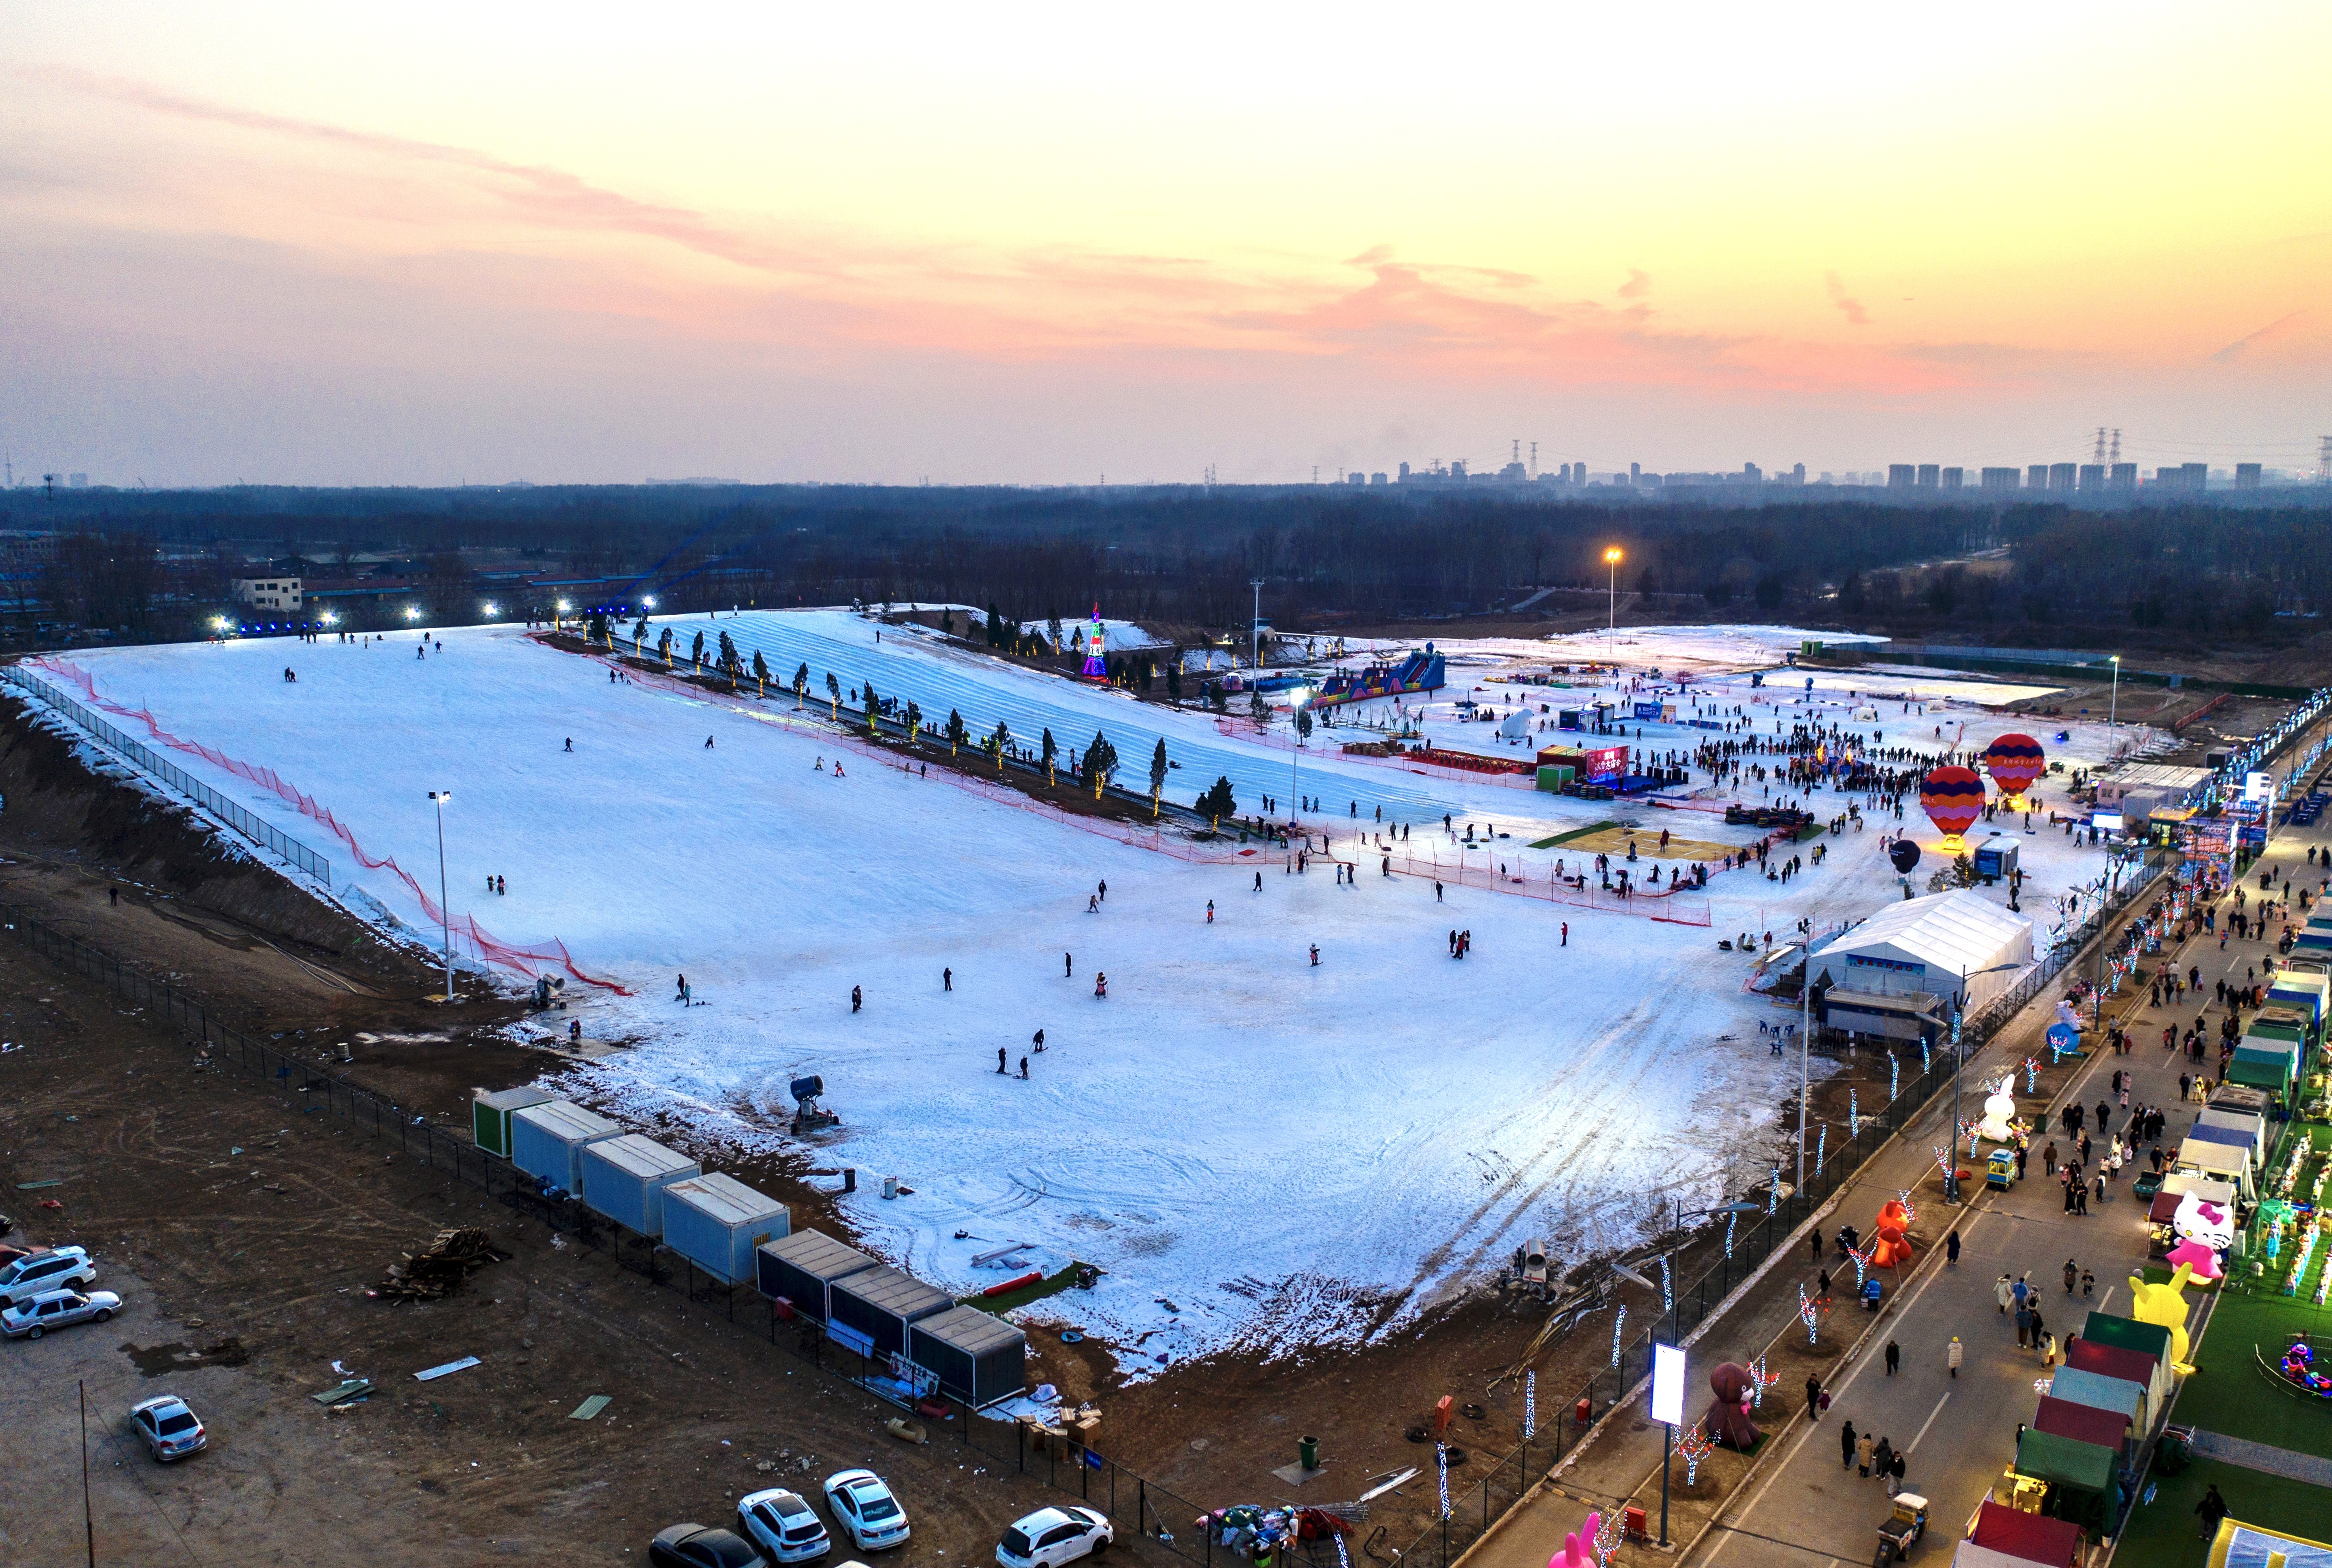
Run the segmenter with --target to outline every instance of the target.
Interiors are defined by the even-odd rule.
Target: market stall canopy
[[[1972,1011],[2016,984],[2018,970],[2033,961],[2033,923],[1967,888],[1889,904],[1814,952],[1817,984],[1826,973],[1830,983],[1857,990],[1897,994],[1917,991],[1953,997],[1960,995],[1963,975],[1967,975],[1965,1007]],[[2012,965],[2003,972],[1979,973]]]
[[[2174,1171],[2163,1179],[2160,1195],[2175,1198],[2192,1192],[2200,1201],[2225,1206],[2232,1204],[2237,1197],[2235,1183],[2196,1173]]]
[[[2069,1400],[2121,1415],[2142,1430],[2146,1425],[2146,1389],[2143,1384],[2069,1367],[2058,1369],[2047,1391],[2058,1398]]]
[[[2255,1162],[2263,1162],[2269,1147],[2269,1129],[2265,1117],[2244,1112],[2217,1107],[2206,1107],[2197,1114],[2195,1126],[2221,1128],[2242,1134],[2250,1139]]]
[[[2169,1390],[2170,1374],[2158,1357],[2135,1351],[2077,1337],[2065,1343],[2065,1365],[2141,1384],[2146,1389],[2150,1405],[2158,1404]]]
[[[2051,1396],[2041,1396],[2032,1425],[2037,1429],[2100,1446],[2119,1448],[2126,1443],[2129,1430],[2128,1420],[2119,1415]]]
[[[2157,1361],[2167,1362],[2171,1342],[2170,1330],[2163,1325],[2094,1310],[2088,1314],[2081,1333],[2081,1338],[2094,1343],[2128,1349],[2155,1357]],[[2220,1201],[2232,1200],[2231,1191]]]
[[[2044,1506],[2055,1516],[2088,1527],[2103,1527],[2117,1512],[2117,1449],[2028,1428],[2018,1442],[2015,1469],[2021,1474],[2048,1481],[2051,1486]]]
[[[1977,1544],[1973,1540],[1964,1540],[1956,1544],[1950,1568],[2037,1568],[2033,1561]],[[2061,1568],[2061,1564],[2050,1564],[2046,1568]]]
[[[2082,1532],[2073,1523],[2022,1512],[1987,1499],[1981,1505],[1970,1543],[2010,1557],[2058,1568],[2071,1568],[2082,1560]]]
[[[2174,1161],[2176,1170],[2195,1171],[2235,1185],[2240,1191],[2248,1194],[2251,1189],[2249,1153],[2241,1148],[2190,1138],[2179,1146]]]
[[[2237,1521],[2232,1517],[2222,1520],[2206,1559],[2207,1568],[2274,1568],[2275,1560],[2280,1558],[2283,1568],[2332,1568],[2332,1545]]]

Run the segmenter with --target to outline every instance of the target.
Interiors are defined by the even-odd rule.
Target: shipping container
[[[565,1100],[556,1099],[514,1111],[511,1118],[511,1156],[513,1163],[548,1186],[569,1192],[580,1190],[580,1150],[588,1144],[621,1136],[624,1129],[616,1123]]]
[[[582,1178],[578,1193],[588,1209],[651,1239],[662,1236],[663,1193],[669,1183],[700,1174],[699,1163],[637,1133],[587,1144],[580,1152]]]
[[[727,1285],[755,1278],[754,1254],[761,1244],[787,1237],[791,1230],[788,1207],[724,1174],[715,1172],[674,1181],[664,1190],[663,1236],[665,1245]]]
[[[961,1305],[909,1324],[910,1360],[938,1378],[941,1392],[976,1409],[1025,1392],[1026,1336],[1019,1328],[989,1313]]]
[[[788,1300],[798,1313],[822,1322],[829,1316],[828,1290],[834,1282],[878,1265],[874,1258],[816,1230],[805,1230],[759,1247],[756,1256],[758,1289],[768,1297]]]
[[[904,1351],[908,1324],[945,1312],[955,1305],[952,1296],[896,1269],[879,1266],[833,1281],[828,1293],[829,1321],[857,1332],[871,1341],[874,1354]]]
[[[473,1140],[479,1148],[508,1159],[511,1154],[511,1116],[516,1111],[550,1102],[556,1097],[546,1091],[530,1086],[494,1092],[473,1089]]]

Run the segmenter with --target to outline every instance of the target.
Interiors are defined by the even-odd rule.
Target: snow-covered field
[[[612,684],[604,666],[499,626],[358,645],[256,642],[114,650],[75,656],[109,702],[148,710],[167,731],[276,772],[436,893],[435,790],[451,790],[444,838],[452,909],[516,944],[563,940],[581,966],[636,993],[582,992],[585,1033],[636,1043],[585,1072],[593,1093],[639,1110],[676,1110],[724,1135],[777,1143],[791,1076],[819,1072],[846,1123],[810,1154],[862,1171],[851,1216],[894,1260],[956,1288],[994,1283],[970,1257],[1012,1239],[1047,1268],[1077,1257],[1109,1271],[1098,1291],[1056,1301],[1140,1365],[1237,1343],[1275,1347],[1364,1335],[1482,1277],[1526,1236],[1550,1238],[1559,1257],[1633,1244],[1668,1198],[1714,1201],[1743,1191],[1769,1168],[1774,1109],[1794,1068],[1762,1046],[1743,959],[1716,951],[1720,935],[1855,918],[1898,896],[1872,831],[1832,838],[1830,862],[1784,886],[1740,871],[1714,878],[1712,929],[1581,910],[1407,877],[1291,875],[1269,855],[1234,865],[1183,863],[955,785],[839,753],[790,698],[720,700],[655,680]],[[1184,801],[1226,773],[1247,811],[1264,791],[1325,795],[1324,827],[1410,823],[1421,848],[1448,813],[1529,837],[1618,817],[1726,844],[1749,840],[1717,817],[1444,781],[1310,751],[1291,792],[1288,750],[1223,733],[1213,720],[1019,670],[840,611],[673,618],[678,642],[725,630],[788,680],[798,662],[945,714],[1081,748],[1100,727],[1137,775],[1159,736],[1180,763],[1167,791]],[[1798,635],[1782,628],[1692,628],[1619,638],[1629,677],[1693,660],[1706,704],[1742,705],[1761,733],[1812,714],[1840,722],[1877,697],[1890,745],[2007,730],[1942,676],[1818,677],[1816,693],[1749,685]],[[319,824],[236,773],[176,753],[186,770],[330,856],[342,898],[426,939],[417,902],[389,871],[364,871]],[[1600,656],[1600,639],[1450,646],[1453,683]],[[2032,898],[2093,875],[2098,856],[2046,831],[2022,839]],[[1486,741],[1442,701],[1425,712],[1436,742]],[[1638,744],[1687,750],[1707,731],[1649,722]],[[2051,754],[2102,757],[2105,729],[2083,726]],[[897,1174],[915,1195],[883,1201],[880,1175]],[[1468,959],[1448,955],[1452,928],[1472,932]],[[707,1006],[674,1004],[680,972]]]

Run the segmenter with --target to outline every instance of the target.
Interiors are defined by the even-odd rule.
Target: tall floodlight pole
[[[450,945],[450,907],[448,900],[443,820],[444,807],[450,798],[450,791],[429,791],[429,798],[436,807],[441,879],[441,923],[443,931],[446,982],[445,1001],[451,1003],[454,999],[453,968]]]
[[[1805,1138],[1810,1095],[1811,993],[1812,982],[1812,943],[1815,936],[1810,921],[1804,949],[1804,972],[1802,986],[1801,1065],[1802,1081],[1797,1143],[1797,1191],[1802,1194],[1805,1191]]]
[[[2116,655],[2109,657],[2112,669],[2112,681],[2109,698],[2109,741],[2108,755],[2109,764],[2115,753],[2115,745],[2117,741],[2117,697],[2118,672],[2121,655]]]
[[[1259,643],[1260,613],[1259,605],[1260,588],[1264,585],[1264,578],[1250,579],[1255,597],[1254,613],[1251,618],[1251,666],[1260,671]]]
[[[1607,591],[1607,663],[1611,665],[1616,676],[1615,636],[1616,627],[1616,566],[1623,557],[1619,546],[1607,548],[1604,556],[1608,570]]]
[[[1291,751],[1291,794],[1295,794],[1300,803],[1297,769],[1303,741],[1303,737],[1298,721],[1303,711],[1305,699],[1300,694],[1293,700],[1291,710],[1291,730],[1295,734],[1296,745]],[[1291,822],[1295,818],[1291,813]]]

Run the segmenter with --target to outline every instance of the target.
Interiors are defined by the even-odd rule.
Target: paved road
[[[2127,1277],[2146,1257],[2145,1211],[2121,1182],[2113,1200],[2079,1217],[2064,1213],[2060,1186],[2044,1179],[2035,1158],[2030,1179],[2015,1190],[1978,1202],[1960,1229],[1965,1248],[1958,1268],[1933,1273],[1914,1287],[1894,1324],[1833,1382],[1834,1407],[1819,1425],[1794,1424],[1778,1462],[1770,1460],[1698,1551],[1696,1568],[1821,1568],[1868,1560],[1889,1506],[1878,1482],[1840,1467],[1839,1429],[1846,1420],[1909,1446],[1907,1486],[1931,1497],[1933,1529],[1955,1537],[2012,1454],[2016,1422],[2030,1420],[2044,1368],[2034,1352],[2018,1349],[2012,1321],[1997,1312],[1992,1289],[2000,1274],[2031,1274],[2046,1323],[2060,1335],[2077,1328],[2088,1307],[2128,1310]],[[2178,1103],[2184,1056],[2159,1045],[2164,1026],[2205,1015],[2213,1033],[2223,1010],[2189,998],[2176,1009],[2153,1009],[2142,992],[2121,1009],[2136,1043],[2129,1056],[2093,1056],[2071,1089],[2095,1111],[2117,1067],[2134,1074],[2130,1103],[2169,1107],[2165,1145],[2178,1142],[2200,1107]],[[2222,976],[2240,983],[2272,945],[2204,935],[2189,942],[2175,961],[2202,969],[2203,1000]],[[2325,873],[2307,861],[2308,849],[2332,843],[2322,827],[2284,830],[2244,884],[2255,900],[2258,870],[2268,867],[2314,892]],[[2095,1298],[2067,1297],[2060,1276],[2069,1257],[2096,1274]],[[1943,1348],[1955,1333],[1967,1346],[1958,1378],[1946,1375]],[[1888,1377],[1881,1355],[1888,1336],[1903,1345],[1902,1372]]]

